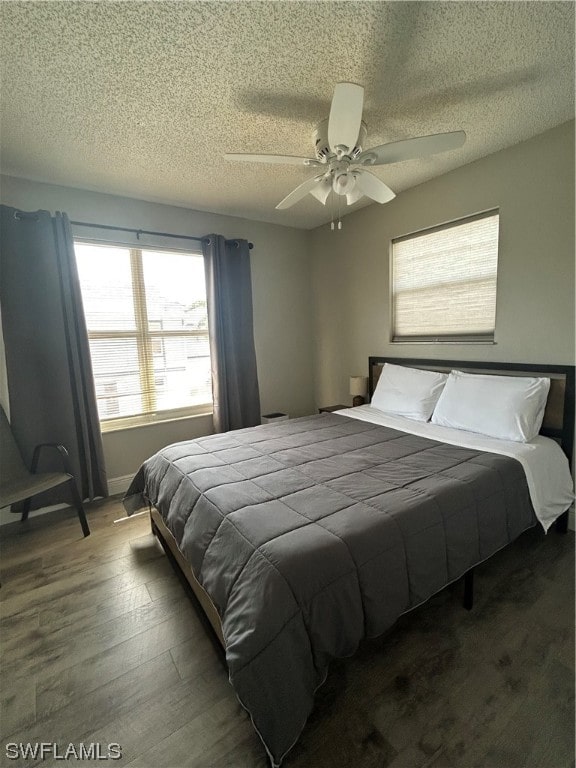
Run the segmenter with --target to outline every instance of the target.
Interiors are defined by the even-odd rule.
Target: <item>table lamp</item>
[[[368,385],[368,377],[364,376],[350,376],[350,393],[353,397],[353,406],[359,406],[364,404],[367,393]]]

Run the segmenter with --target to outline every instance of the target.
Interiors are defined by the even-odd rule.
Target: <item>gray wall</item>
[[[374,204],[344,218],[341,232],[322,227],[312,233],[315,323],[316,404],[349,403],[348,376],[366,372],[368,355],[572,364],[574,360],[574,121],[487,157],[399,194],[393,202],[382,206]],[[500,228],[496,336],[495,345],[395,344],[390,343],[389,250],[390,239],[416,230],[495,207],[500,208]]]
[[[293,416],[309,414],[314,407],[313,370],[311,267],[308,247],[309,233],[291,228],[132,199],[46,184],[5,176],[0,178],[2,203],[28,210],[44,209],[65,211],[71,219],[196,236],[217,232],[225,236],[246,238],[255,244],[251,253],[255,341],[261,397],[262,412],[284,411]],[[143,460],[166,444],[211,433],[212,417],[194,418],[108,433],[103,436],[106,463],[109,478],[118,478],[134,472]]]
[[[574,363],[574,122],[570,123],[399,194],[393,202],[383,206],[374,204],[344,218],[342,231],[332,231],[325,226],[310,232],[187,209],[5,177],[1,179],[2,202],[29,210],[65,210],[71,218],[182,234],[201,235],[216,231],[228,237],[245,237],[256,244],[252,252],[255,334],[263,412],[281,410],[296,416],[312,412],[317,405],[352,402],[348,390],[349,375],[366,373],[368,355],[563,363]],[[497,206],[501,209],[496,342],[495,346],[390,344],[389,271],[388,255],[390,238]],[[144,458],[170,442],[209,433],[213,427],[208,416],[104,434],[104,445],[109,478],[116,478],[131,474]]]

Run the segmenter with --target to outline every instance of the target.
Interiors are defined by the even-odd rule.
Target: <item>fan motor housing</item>
[[[317,159],[324,162],[335,155],[330,148],[328,140],[328,119],[325,119],[316,127],[313,133],[313,139],[315,150],[315,154]],[[361,153],[363,144],[367,133],[367,124],[362,120],[356,147],[347,155],[352,159],[356,158]]]

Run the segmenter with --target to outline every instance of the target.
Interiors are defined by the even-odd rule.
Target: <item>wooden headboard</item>
[[[540,434],[557,439],[571,462],[573,454],[575,407],[575,367],[563,365],[485,362],[379,357],[370,357],[369,358],[369,393],[371,398],[385,362],[411,367],[443,372],[449,372],[454,369],[472,373],[490,373],[500,375],[515,375],[545,377],[550,378],[551,384],[542,426]]]

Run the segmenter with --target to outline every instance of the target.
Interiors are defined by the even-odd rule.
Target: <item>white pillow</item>
[[[385,363],[370,404],[381,411],[400,415],[418,421],[428,421],[440,396],[448,375],[442,373],[417,369]]]
[[[509,376],[470,374],[452,370],[432,416],[432,422],[439,425],[475,432],[500,439],[521,442],[529,442],[538,434],[542,423],[551,379]]]

